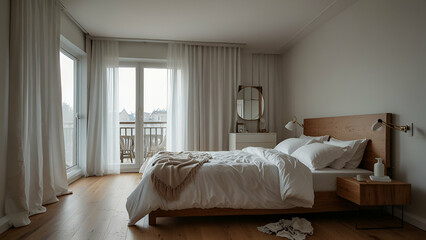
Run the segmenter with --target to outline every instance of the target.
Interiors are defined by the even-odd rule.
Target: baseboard
[[[0,218],[0,234],[4,232],[10,228],[11,227],[11,223],[10,225],[8,218],[5,216],[4,216]]]
[[[404,217],[403,215],[404,221],[421,229],[426,231],[426,219],[420,217],[408,212],[404,210]],[[396,217],[401,218],[402,214],[402,212],[400,208],[394,208],[394,212]]]

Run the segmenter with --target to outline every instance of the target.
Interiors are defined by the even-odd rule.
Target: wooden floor
[[[138,222],[136,226],[127,227],[128,216],[125,208],[126,198],[136,186],[140,179],[140,174],[123,174],[114,176],[82,178],[69,186],[74,194],[61,197],[59,202],[47,206],[47,212],[30,218],[33,223],[21,228],[11,229],[0,235],[0,239],[73,239],[77,240],[84,239],[198,239],[282,239],[275,236],[264,234],[257,231],[256,227],[285,218],[291,218],[291,216],[248,216],[214,217],[159,218],[155,227],[149,226],[147,217]],[[314,235],[306,238],[310,240],[319,239],[342,239],[346,240],[357,239],[391,240],[396,239],[426,239],[426,232],[405,223],[404,229],[378,230],[354,230],[354,213],[340,213],[338,214],[310,214],[302,216],[312,222],[314,229]]]

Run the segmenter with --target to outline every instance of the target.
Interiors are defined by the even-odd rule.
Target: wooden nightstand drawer
[[[370,181],[364,182],[359,182],[352,178],[337,178],[337,195],[355,203],[361,206],[369,206],[392,205],[406,205],[410,203],[411,199],[411,184],[401,182],[394,180],[390,183],[374,182]]]

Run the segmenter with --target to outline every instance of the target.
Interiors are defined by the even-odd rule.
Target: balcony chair
[[[130,158],[130,159],[132,163],[135,156],[134,155],[134,150],[135,146],[134,141],[134,136],[121,136],[120,139],[120,157],[121,163],[123,163],[123,159],[126,158]]]

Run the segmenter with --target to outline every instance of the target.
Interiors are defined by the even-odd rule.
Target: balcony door
[[[119,77],[120,145],[120,150],[121,172],[137,172],[142,164],[160,150],[165,150],[166,142],[167,108],[167,71],[164,63],[148,63],[120,62]]]
[[[79,98],[77,96],[79,84],[78,83],[78,59],[74,56],[64,50],[61,50],[60,55],[60,66],[61,82],[62,104],[63,121],[65,156],[66,166],[67,170],[76,167],[78,164],[78,139],[79,115],[78,102]]]

